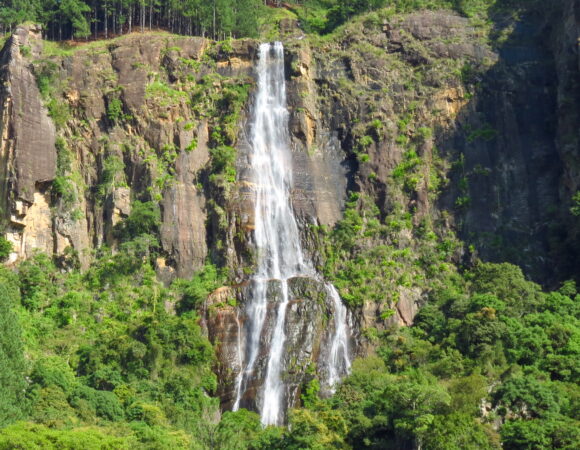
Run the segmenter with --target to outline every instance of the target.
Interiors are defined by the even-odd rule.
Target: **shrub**
[[[136,200],[131,204],[131,212],[127,218],[117,226],[116,231],[121,238],[127,240],[132,239],[144,234],[156,234],[161,223],[161,214],[158,205],[151,201],[147,202],[143,202]]]
[[[70,118],[70,112],[67,102],[66,104],[63,100],[59,100],[53,97],[47,104],[49,115],[53,120],[54,123],[57,128],[62,128]]]
[[[22,56],[27,57],[31,55],[31,50],[30,46],[27,46],[23,45],[21,46],[20,47],[20,52]]]
[[[580,216],[580,191],[577,191],[572,198],[572,205],[570,209],[571,213],[575,216]]]
[[[110,121],[114,123],[123,118],[123,105],[120,99],[116,98],[112,98],[108,103],[107,108],[107,116]]]
[[[52,186],[53,192],[62,199],[65,206],[71,206],[75,202],[76,198],[76,193],[74,185],[69,177],[63,176],[57,176],[53,181]]]
[[[192,310],[198,307],[204,301],[211,292],[225,283],[225,275],[223,270],[219,270],[213,264],[207,264],[202,269],[195,273],[191,280],[178,280],[176,285],[182,293],[182,298],[179,304],[179,310],[182,312]]]
[[[18,294],[13,285],[15,280],[8,271],[0,266],[0,428],[20,418],[24,401],[24,392],[26,387],[25,374],[26,364],[24,358],[24,351],[22,339],[22,332],[18,318],[13,308],[18,301]]]
[[[7,239],[2,236],[0,236],[0,262],[2,262],[6,260],[9,256],[13,249],[12,245]]]
[[[114,437],[96,428],[92,429],[90,428],[67,430],[60,430],[52,429],[43,425],[28,423],[18,423],[0,430],[0,448],[5,449],[15,449],[20,448],[25,449],[40,448],[48,450],[65,449],[120,449],[129,449],[128,438],[120,438]]]
[[[232,183],[235,182],[236,176],[235,162],[237,155],[236,149],[234,147],[223,145],[210,149],[210,153],[212,158],[212,175],[223,175],[227,181]]]
[[[115,187],[116,183],[123,181],[122,178],[123,172],[125,167],[124,162],[121,158],[115,155],[108,155],[103,162],[101,182],[98,186],[97,191],[97,198],[102,201],[111,191]]]

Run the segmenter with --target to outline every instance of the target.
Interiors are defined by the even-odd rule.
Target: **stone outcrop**
[[[164,203],[161,234],[163,247],[169,254],[174,255],[174,265],[178,275],[184,277],[191,276],[194,269],[202,264],[207,255],[207,239],[205,205],[206,200],[202,190],[195,184],[196,174],[209,161],[209,155],[206,143],[208,138],[207,124],[201,123],[197,131],[198,143],[195,154],[183,152],[176,162],[176,180],[165,192],[163,202]]]
[[[22,26],[17,28],[0,55],[0,179],[0,210],[3,215],[2,220],[15,251],[11,259],[30,256],[36,248],[52,254],[54,244],[50,224],[51,211],[46,196],[46,189],[55,176],[56,168],[55,128],[42,101],[35,78],[25,55],[39,55],[42,49],[39,29],[33,26]]]
[[[573,203],[572,198],[580,189],[580,135],[578,131],[580,120],[580,58],[580,2],[572,0],[565,0],[558,7],[554,7],[547,31],[550,37],[548,44],[553,55],[558,82],[556,94],[557,101],[556,114],[555,138],[560,160],[562,161],[561,176],[559,180],[561,201],[558,207],[558,226],[553,234],[557,237],[558,246],[550,249],[555,263],[555,271],[564,274],[563,278],[576,276],[578,256],[580,252],[580,223],[577,217],[569,213]]]
[[[287,406],[295,405],[299,400],[302,386],[316,376],[321,380],[328,379],[327,373],[328,369],[327,360],[332,338],[335,332],[333,317],[334,307],[322,282],[308,277],[296,277],[288,280],[289,300],[284,332],[286,337],[283,364],[285,371],[283,378],[287,388],[285,399]],[[245,316],[243,305],[250,300],[252,289],[251,283],[245,283],[239,286],[230,288],[221,288],[211,294],[205,306],[204,317],[205,325],[209,331],[210,340],[215,344],[218,361],[219,394],[224,409],[231,409],[235,398],[235,383],[240,370],[240,362],[239,347],[245,340],[249,318]],[[268,355],[260,352],[256,361],[250,383],[240,403],[241,407],[255,410],[259,388],[263,385],[267,372]],[[268,285],[269,303],[260,340],[266,347],[272,336],[278,301],[281,295],[279,281],[271,280]],[[355,348],[355,336],[351,336],[351,349]],[[322,384],[323,391],[330,388]]]
[[[3,155],[14,169],[10,194],[17,198],[33,203],[37,186],[54,179],[56,167],[55,128],[42,101],[33,72],[24,55],[28,54],[37,55],[41,52],[40,30],[30,26],[20,26],[7,43],[0,62],[2,74],[2,117]],[[3,191],[3,199],[9,192]]]
[[[466,193],[470,202],[460,219],[460,226],[463,236],[477,247],[481,258],[498,261],[509,260],[520,265],[540,279],[547,280],[552,272],[554,261],[550,259],[550,222],[555,221],[554,206],[560,203],[558,181],[563,167],[556,146],[556,93],[558,81],[554,56],[543,43],[545,29],[541,18],[530,17],[528,23],[517,26],[506,41],[499,47],[497,60],[481,77],[481,86],[476,95],[461,111],[445,145],[459,149],[464,156],[463,173],[457,174],[455,180],[465,179],[468,186]]]
[[[1,165],[8,179],[18,184],[4,187],[3,200],[14,194],[27,203],[19,208],[20,215],[33,200],[34,184],[47,189],[56,175],[55,129],[45,109],[34,80],[33,69],[39,72],[50,62],[56,99],[70,110],[71,115],[60,131],[74,156],[72,171],[85,183],[78,193],[75,208],[60,206],[48,197],[47,205],[57,206],[52,233],[47,231],[41,251],[61,253],[68,245],[88,256],[79,253],[83,267],[89,263],[87,248],[105,243],[115,246],[113,227],[129,213],[131,200],[151,198],[151,186],[162,182],[161,177],[172,178],[157,189],[163,220],[159,235],[167,264],[163,273],[188,277],[206,261],[209,245],[213,246],[217,240],[215,218],[208,214],[207,200],[212,199],[222,207],[236,212],[228,218],[233,223],[250,224],[253,207],[251,196],[245,194],[247,162],[244,122],[240,122],[238,168],[240,182],[231,193],[228,208],[222,195],[208,190],[208,147],[212,125],[195,117],[182,86],[189,82],[197,82],[216,73],[225,80],[252,78],[257,44],[251,40],[233,41],[228,48],[214,45],[205,39],[133,35],[95,49],[80,49],[62,57],[44,59],[33,29],[21,28],[3,54],[3,59],[16,68],[6,69],[12,78],[31,84],[30,89],[18,88],[15,102],[19,105],[25,102],[35,112],[22,117],[39,123],[34,132],[47,138],[39,146],[36,134],[29,136],[22,133],[23,120],[6,116],[4,134],[12,137],[5,139],[6,154],[12,151],[17,158]],[[315,136],[314,124],[317,114],[314,103],[304,98],[302,87],[306,85],[314,97],[315,90],[310,73],[314,68],[304,47],[301,59],[303,77],[290,83],[289,97],[295,107],[292,121],[300,120],[309,139],[303,140],[301,134],[294,139],[295,175],[296,188],[293,197],[304,223],[333,224],[340,218],[346,187],[341,153],[336,151],[336,139]],[[124,167],[103,199],[93,195],[102,185],[110,158],[121,160]],[[241,265],[234,241],[237,232],[234,225],[224,237],[228,264]],[[109,116],[109,110],[115,101],[120,103],[122,126]],[[18,53],[18,46],[26,45],[29,39],[39,48],[25,57]],[[176,158],[168,164],[162,160],[168,152],[176,152]],[[33,231],[11,233],[16,242]],[[26,77],[16,76],[16,70],[26,71]],[[78,211],[74,220],[70,216],[70,209]],[[44,156],[35,158],[31,149]],[[10,149],[15,145],[19,145],[17,153]],[[3,114],[12,114],[7,106]],[[302,109],[308,107],[308,116]]]

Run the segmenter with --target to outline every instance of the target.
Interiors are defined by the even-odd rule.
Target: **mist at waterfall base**
[[[298,225],[291,205],[290,192],[292,185],[292,161],[288,128],[289,113],[286,106],[286,89],[284,67],[284,49],[281,42],[260,44],[257,70],[257,90],[249,128],[249,137],[251,148],[250,160],[255,188],[255,221],[254,240],[258,256],[257,268],[252,279],[252,298],[245,306],[246,321],[244,334],[238,333],[239,372],[236,378],[234,412],[240,408],[243,396],[255,371],[255,367],[260,354],[267,353],[266,378],[256,394],[256,403],[263,425],[279,425],[285,421],[286,411],[290,399],[283,378],[284,366],[283,357],[286,338],[285,323],[289,297],[288,279],[299,276],[321,279],[304,253],[301,244]],[[348,344],[349,328],[347,321],[347,311],[334,287],[329,283],[324,283],[328,298],[332,301],[334,333],[329,348],[323,350],[328,353],[326,371],[328,378],[325,382],[331,388],[351,369]],[[265,327],[269,300],[268,283],[272,280],[279,280],[281,294],[277,299],[276,312],[272,317],[275,322],[273,327]]]

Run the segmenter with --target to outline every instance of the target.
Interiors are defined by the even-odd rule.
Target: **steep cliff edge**
[[[532,15],[492,27],[446,12],[418,12],[404,16],[383,11],[357,19],[326,38],[304,37],[295,22],[283,22],[294,173],[293,205],[299,217],[304,244],[323,274],[334,281],[353,313],[357,354],[366,353],[378,328],[411,324],[419,305],[439,278],[478,258],[517,262],[540,281],[555,281],[553,267],[567,277],[577,257],[578,229],[569,211],[578,183],[578,14],[576,2],[567,1],[544,16]],[[225,407],[232,405],[233,361],[239,328],[238,306],[248,300],[245,285],[253,268],[253,193],[250,179],[245,119],[251,105],[257,44],[254,40],[215,42],[166,34],[135,35],[63,49],[46,42],[44,50],[33,27],[20,27],[2,51],[2,192],[4,229],[15,250],[12,260],[27,258],[36,249],[58,256],[64,270],[72,265],[90,266],[93,251],[104,245],[119,249],[124,224],[134,208],[147,202],[159,210],[161,222],[154,232],[160,242],[135,251],[134,258],[154,257],[157,274],[167,284],[177,276],[188,278],[208,261],[229,269],[229,286],[213,294],[204,306],[204,321],[218,355],[219,391]],[[328,299],[319,298],[320,286],[298,287],[293,297],[287,332],[294,349],[286,355],[293,400],[298,401],[301,387],[322,369],[318,353],[328,329]]]
[[[182,276],[187,276],[204,263],[207,254],[206,213],[206,195],[202,193],[203,171],[209,160],[208,144],[210,131],[223,125],[222,120],[237,120],[247,96],[248,75],[251,71],[251,43],[235,43],[247,61],[234,68],[214,45],[217,53],[202,63],[201,58],[212,44],[201,38],[186,39],[160,36],[131,36],[117,43],[107,42],[94,46],[57,50],[58,55],[40,51],[42,44],[28,27],[20,27],[4,51],[4,59],[11,62],[4,67],[4,78],[30,84],[26,90],[13,89],[5,96],[16,105],[29,102],[29,114],[17,114],[6,107],[3,132],[13,144],[16,163],[7,162],[3,167],[9,180],[18,180],[13,196],[33,203],[34,184],[43,181],[45,190],[55,181],[44,202],[55,209],[41,226],[30,225],[19,233],[23,236],[43,227],[50,230],[49,244],[34,246],[44,251],[61,255],[69,247],[85,267],[91,262],[90,249],[104,244],[116,246],[114,226],[129,213],[134,199],[158,201],[163,211],[163,223],[159,231],[164,253],[171,262],[171,268],[160,260],[160,271],[175,271]],[[18,52],[27,42],[31,38],[38,50],[24,57]],[[26,117],[38,123],[32,135],[18,117]],[[219,102],[225,117],[214,117],[209,110]],[[13,201],[4,208],[6,218],[19,206]],[[198,86],[197,92],[187,92],[187,82]],[[190,95],[200,95],[198,103],[191,107]],[[15,244],[20,238],[16,231],[10,235]],[[234,102],[239,102],[228,115],[227,108]],[[29,257],[29,253],[18,252],[14,257]],[[50,121],[42,101],[49,106]],[[230,98],[220,98],[219,91]],[[56,148],[54,120],[57,130]]]
[[[36,57],[42,52],[42,44],[40,40],[40,30],[32,28],[19,28],[7,42],[0,56],[0,103],[2,107],[0,115],[0,130],[2,138],[0,145],[0,209],[3,224],[10,223],[6,230],[15,250],[12,260],[17,256],[24,257],[30,256],[36,249],[52,254],[54,245],[49,194],[50,185],[56,174],[55,128],[42,101],[28,58],[29,56]]]

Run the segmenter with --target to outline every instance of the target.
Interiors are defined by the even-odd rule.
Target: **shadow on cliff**
[[[570,213],[570,204],[574,188],[565,175],[571,171],[563,147],[564,121],[570,122],[570,117],[563,117],[561,106],[562,91],[576,99],[576,105],[580,104],[578,86],[573,90],[561,85],[565,76],[561,70],[571,70],[575,66],[559,59],[566,57],[574,58],[574,41],[566,41],[566,11],[564,6],[551,8],[547,16],[536,10],[528,11],[518,22],[496,20],[493,32],[502,43],[496,48],[497,62],[482,74],[470,65],[463,66],[462,75],[470,99],[460,111],[452,130],[437,130],[437,144],[446,159],[453,161],[449,187],[439,200],[439,209],[451,211],[460,236],[481,260],[497,262],[508,261],[519,265],[535,281],[551,286],[573,276],[579,250],[578,229]],[[572,141],[578,149],[578,136],[572,127]],[[560,47],[566,48],[563,57]]]

